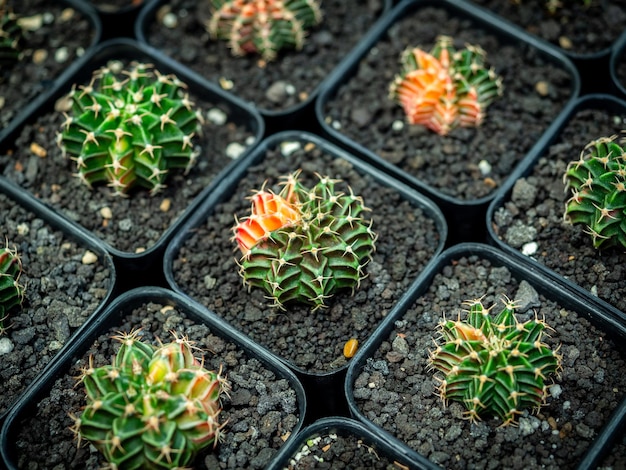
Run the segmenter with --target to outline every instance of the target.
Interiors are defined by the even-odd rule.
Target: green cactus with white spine
[[[471,421],[479,420],[481,415],[495,415],[503,420],[503,425],[515,423],[516,417],[528,408],[537,410],[544,404],[548,394],[546,382],[551,375],[559,372],[561,368],[561,356],[557,353],[560,346],[553,351],[542,340],[544,331],[550,327],[542,320],[536,319],[521,322],[514,316],[515,303],[505,298],[504,307],[495,317],[491,316],[490,309],[484,307],[480,299],[465,302],[469,309],[466,320],[461,320],[460,313],[455,321],[445,319],[439,324],[440,340],[435,342],[438,347],[429,354],[429,367],[444,373],[444,379],[436,377],[440,383],[439,394],[443,401],[453,400],[463,403],[467,409],[466,416]]]
[[[23,30],[19,23],[18,18],[7,4],[7,0],[0,0],[0,66],[3,68],[9,68],[19,61],[22,55],[21,44],[23,37]]]
[[[163,75],[151,65],[137,62],[131,63],[129,70],[124,70],[119,62],[114,61],[94,72],[91,82],[87,86],[74,87],[68,96],[72,103],[71,113],[67,114],[57,140],[64,153],[76,161],[79,178],[90,187],[96,182],[108,182],[115,195],[126,196],[131,189],[137,186],[149,189],[152,195],[164,188],[169,171],[176,168],[189,171],[197,159],[198,150],[194,148],[194,137],[200,131],[201,115],[189,98],[185,85],[174,75]]]
[[[318,175],[319,182],[309,190],[299,180],[300,170],[286,177],[279,195],[262,189],[252,196],[252,213],[234,227],[235,237],[243,254],[240,261],[240,273],[247,285],[263,288],[278,308],[291,301],[313,305],[313,310],[327,306],[326,301],[339,289],[355,289],[365,275],[364,268],[375,248],[376,235],[371,228],[372,222],[364,217],[367,211],[362,198],[353,194],[350,188],[347,193],[336,191],[335,185],[341,181]]]
[[[585,225],[585,232],[591,235],[595,249],[602,249],[616,246],[626,249],[626,158],[624,152],[624,139],[618,140],[617,135],[596,139],[585,146],[578,160],[569,163],[564,176],[564,183],[571,196],[566,202],[564,219],[573,224]]]
[[[4,325],[4,321],[8,318],[9,312],[17,307],[21,306],[24,298],[24,287],[19,283],[19,279],[22,272],[22,265],[21,260],[16,251],[8,248],[9,247],[0,248],[0,335],[4,334],[7,328]]]
[[[79,418],[75,417],[73,430],[78,440],[85,439],[92,443],[115,469],[154,469],[179,468],[191,464],[199,451],[211,445],[216,446],[221,437],[224,423],[220,424],[218,418],[221,410],[220,396],[229,392],[229,385],[219,372],[209,371],[193,355],[193,345],[185,338],[174,335],[174,342],[156,347],[139,340],[140,329],[114,336],[122,345],[110,365],[94,368],[91,356],[79,379],[86,389],[87,405]]]
[[[213,16],[206,23],[206,28],[213,38],[224,39],[228,40],[233,55],[240,56],[250,53],[258,53],[267,61],[275,59],[278,52],[284,48],[294,48],[298,50],[302,49],[307,30],[321,21],[322,14],[317,0],[209,0]]]

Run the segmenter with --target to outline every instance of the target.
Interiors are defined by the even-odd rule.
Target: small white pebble
[[[301,148],[301,144],[298,142],[284,142],[282,143],[281,144],[281,152],[283,156],[288,157],[290,156]]]
[[[404,129],[405,123],[404,125],[404,121],[400,120],[395,120],[394,122],[393,120],[392,127],[391,125],[393,131],[398,132]]]
[[[250,135],[250,136],[247,137],[245,141],[246,145],[250,146],[250,145],[254,144],[256,140],[255,136]]]
[[[341,127],[341,123],[337,121],[333,121],[331,125],[332,125],[333,129],[338,130],[340,130],[342,126]]]
[[[216,125],[220,126],[226,123],[227,119],[226,113],[221,110],[217,108],[211,108],[207,113],[207,117],[208,121]]]
[[[106,206],[100,209],[100,215],[105,219],[111,219],[112,217],[112,210],[108,207]]]
[[[571,402],[568,400],[563,403],[563,410],[567,410],[570,409],[571,405]]]
[[[93,264],[97,262],[98,258],[96,254],[88,250],[84,253],[84,254],[82,258],[82,262],[84,265],[88,265]]]
[[[19,235],[27,235],[29,232],[29,227],[28,225],[24,223],[20,223],[19,225],[18,223],[17,230]]]
[[[550,395],[556,399],[560,396],[562,392],[562,388],[561,385],[557,384],[555,384],[549,387]]]
[[[69,57],[69,52],[67,47],[61,47],[55,51],[55,61],[58,63],[63,63],[67,61]]]
[[[178,24],[178,19],[174,13],[169,12],[164,15],[162,20],[163,24],[166,28],[172,29],[176,27]]]
[[[530,256],[534,255],[537,251],[539,245],[535,242],[530,242],[525,244],[524,244],[522,248],[522,254],[527,255],[525,256]]]
[[[291,84],[286,84],[284,89],[287,94],[290,95],[290,96],[295,94],[296,90],[295,86],[294,86]]]
[[[51,351],[57,351],[63,347],[63,343],[59,342],[61,341],[54,340],[49,343],[48,348]]]
[[[492,168],[491,164],[487,161],[485,160],[481,160],[478,164],[479,171],[480,171],[483,176],[488,176],[491,172]]]
[[[10,339],[6,337],[2,337],[4,338],[0,338],[0,355],[4,355],[10,353],[14,348],[14,346]]]
[[[597,297],[598,295],[597,286],[595,285],[593,285],[590,290],[590,291],[592,295]]]
[[[373,389],[373,388],[377,387],[376,386],[374,382],[370,382],[369,384],[368,382],[368,387]]]
[[[39,30],[42,26],[44,22],[43,16],[40,14],[28,17],[22,17],[18,19],[18,23],[22,29],[30,31],[35,31]]]
[[[226,150],[226,154],[229,158],[233,159],[237,159],[246,149],[247,148],[243,145],[237,142],[232,142],[227,146]]]

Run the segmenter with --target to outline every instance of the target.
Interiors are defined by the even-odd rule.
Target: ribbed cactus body
[[[581,153],[579,159],[568,164],[564,177],[564,183],[572,195],[566,203],[564,218],[573,224],[585,225],[585,230],[592,238],[594,247],[600,249],[615,246],[626,249],[626,159],[624,153],[624,141],[617,142],[617,135],[598,139],[588,144]]]
[[[5,332],[4,320],[7,318],[10,311],[21,305],[24,297],[24,287],[18,283],[22,270],[22,266],[21,261],[16,251],[6,248],[0,248],[0,335]]]
[[[173,75],[162,75],[150,65],[133,62],[129,70],[121,70],[117,62],[96,71],[89,85],[73,89],[69,95],[72,102],[72,109],[62,126],[62,132],[57,135],[62,150],[77,162],[78,177],[89,186],[98,182],[107,182],[116,195],[126,195],[132,188],[139,186],[149,189],[153,195],[161,190],[171,169],[181,168],[187,171],[194,165],[198,153],[194,148],[193,138],[200,128],[201,116],[185,91],[186,85]]]
[[[467,303],[469,310],[466,320],[462,321],[459,315],[456,321],[444,320],[439,326],[441,336],[434,351],[429,356],[429,365],[445,375],[440,381],[439,394],[444,401],[451,400],[462,402],[468,411],[465,416],[472,421],[480,419],[480,415],[494,415],[500,417],[506,425],[515,422],[516,416],[526,409],[537,409],[544,403],[547,396],[547,382],[549,377],[561,369],[561,356],[542,342],[544,331],[548,327],[544,321],[537,319],[519,322],[515,316],[513,302],[507,301],[502,311],[493,317],[478,299]]]
[[[219,372],[206,370],[199,361],[194,358],[191,344],[184,338],[176,337],[175,341],[157,348],[138,339],[138,330],[115,337],[121,342],[121,346],[111,365],[94,368],[90,363],[80,378],[84,385],[87,395],[87,405],[79,418],[75,418],[74,430],[80,439],[86,439],[101,451],[113,469],[152,469],[181,468],[192,463],[197,453],[211,444],[215,446],[220,438],[223,425],[217,421],[220,410],[220,396],[229,390],[228,384]]]
[[[361,197],[354,195],[351,190],[347,193],[335,192],[335,186],[339,181],[322,176],[312,189],[305,188],[298,180],[299,171],[288,177],[280,193],[276,194],[261,190],[252,197],[252,214],[235,226],[235,235],[243,254],[240,263],[242,276],[245,284],[264,289],[279,307],[286,303],[294,301],[312,305],[315,309],[326,306],[326,302],[337,290],[347,288],[354,289],[365,275],[364,267],[374,249],[376,236],[371,229],[371,222],[364,217],[367,210]]]
[[[418,48],[409,49],[404,52],[401,59],[402,71],[394,80],[390,87],[390,96],[401,104],[406,114],[409,123],[422,125],[444,136],[457,126],[467,127],[480,125],[485,116],[486,108],[494,98],[502,93],[502,81],[492,69],[487,69],[485,65],[485,52],[477,46],[467,45],[465,49],[458,51],[452,46],[452,39],[446,36],[439,36],[433,49],[428,53]]]
[[[17,17],[9,7],[6,0],[0,0],[0,66],[3,68],[8,68],[14,65],[21,58],[21,44],[23,33]]]
[[[307,30],[321,21],[321,11],[317,0],[209,0],[212,12],[212,17],[205,25],[212,37],[227,40],[234,56],[239,56],[251,53],[258,53],[266,60],[273,60],[282,48],[294,48],[298,50],[302,48]]]

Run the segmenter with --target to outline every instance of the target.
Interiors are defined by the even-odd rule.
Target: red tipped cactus
[[[451,37],[439,36],[430,54],[418,48],[409,49],[404,52],[401,60],[403,69],[400,75],[396,76],[390,87],[390,96],[401,104],[406,114],[409,123],[422,125],[441,135],[446,135],[456,126],[468,127],[480,125],[485,116],[485,110],[495,97],[502,94],[502,79],[491,69],[487,69],[484,64],[485,52],[478,47],[469,45],[461,51],[454,50]]]

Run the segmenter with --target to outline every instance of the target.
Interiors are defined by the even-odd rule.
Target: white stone
[[[237,159],[246,149],[247,148],[243,145],[237,142],[232,142],[227,146],[226,150],[226,154],[229,158],[233,159]]]
[[[557,384],[555,384],[549,387],[550,395],[556,399],[560,396],[562,392],[562,388],[561,385]]]
[[[522,254],[527,255],[525,256],[530,256],[534,255],[537,251],[539,245],[535,242],[530,242],[525,244],[524,244],[522,248]]]
[[[0,355],[4,355],[10,353],[14,348],[14,346],[10,339],[6,337],[2,337],[4,338],[0,338]]]
[[[479,171],[480,171],[483,176],[488,176],[491,172],[492,168],[491,164],[487,161],[483,159],[478,164]]]
[[[225,112],[224,112],[218,108],[211,108],[207,113],[207,117],[208,121],[216,125],[220,126],[225,124],[227,120],[227,116]]]
[[[290,156],[301,148],[301,144],[298,142],[283,142],[281,145],[281,152],[283,156],[288,157]]]
[[[394,122],[393,120],[392,127],[391,125],[393,131],[397,132],[402,131],[405,125],[403,121],[401,120],[395,120]]]

